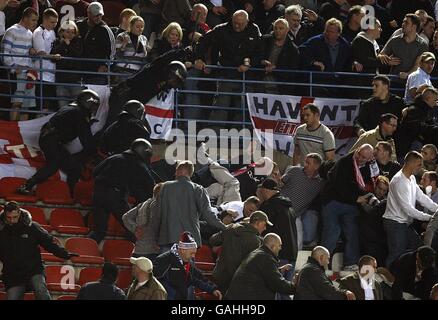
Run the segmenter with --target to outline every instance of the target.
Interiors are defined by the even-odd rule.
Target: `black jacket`
[[[362,73],[368,73],[375,74],[382,65],[377,57],[378,52],[376,52],[374,45],[361,34],[358,34],[352,41],[352,60],[358,62],[363,65]]]
[[[291,37],[287,36],[284,44],[279,55],[276,64],[276,69],[283,70],[298,70],[300,65],[300,55],[299,51],[297,47],[293,42]],[[262,36],[260,41],[259,50],[259,54],[260,56],[256,58],[258,60],[254,63],[257,63],[256,67],[263,68],[261,64],[261,60],[269,60],[270,55],[273,48],[275,44],[275,38],[273,33]],[[284,72],[280,72],[276,73],[274,70],[273,74],[276,79],[276,81],[293,82],[295,77],[294,74]],[[288,86],[279,86],[280,91],[284,94],[290,93],[292,87]],[[261,76],[264,76],[264,73],[257,73]]]
[[[412,251],[402,255],[394,262],[393,269],[391,270],[395,278],[392,288],[392,298],[395,300],[401,300],[403,292],[409,293],[423,300],[428,300],[432,286],[436,283],[438,283],[438,269],[434,267],[423,270],[419,281],[415,281],[416,273],[416,259],[417,251]]]
[[[432,109],[423,101],[421,95],[416,97],[413,104],[408,107],[406,116],[403,119],[395,137],[395,142],[397,146],[397,157],[403,157],[408,151],[413,141],[417,139],[421,140],[428,137],[432,128],[434,127],[433,120],[430,115]]]
[[[229,288],[225,295],[225,300],[274,300],[277,292],[283,294],[294,294],[295,288],[292,283],[284,279],[278,269],[278,260],[270,249],[263,245],[249,254],[239,267],[233,277]]]
[[[268,11],[265,10],[263,4],[260,2],[258,6],[255,9],[255,24],[259,27],[262,34],[266,34],[271,30],[273,22],[275,22],[279,18],[284,16],[285,8],[284,4],[277,3]]]
[[[339,290],[335,288],[331,280],[326,276],[324,268],[313,258],[309,257],[307,262],[299,273],[297,278],[296,293],[293,300],[346,300],[345,290]]]
[[[353,158],[354,152],[352,152],[339,159],[328,173],[328,182],[323,192],[325,203],[334,200],[347,204],[356,205],[356,201],[358,197],[367,193],[367,192],[361,189],[356,181],[353,163]]]
[[[330,19],[331,18],[335,18],[341,21],[342,23],[345,19],[345,18],[341,16],[341,6],[337,4],[334,0],[330,1],[323,4],[322,4],[319,11],[319,15],[326,21]]]
[[[5,220],[5,216],[4,212],[0,213],[0,259],[3,263],[3,279],[6,289],[16,286],[26,284],[32,276],[43,273],[44,269],[39,246],[41,246],[49,252],[53,253],[56,256],[65,259],[69,258],[68,252],[54,242],[54,238],[41,228],[39,224],[32,221],[32,217],[28,211],[21,209],[21,215],[18,223],[14,225],[8,225]]]
[[[96,59],[106,59],[108,60],[113,58],[115,54],[115,38],[113,33],[106,23],[102,21],[101,24],[91,27],[88,24],[88,18],[87,18],[77,23],[78,29],[83,42],[83,58]],[[97,72],[99,66],[106,64],[103,62],[83,62],[83,70]],[[87,75],[87,78],[95,78],[97,75]]]
[[[200,38],[195,54],[196,59],[201,59],[206,62],[206,56],[210,48],[212,48],[220,53],[219,61],[222,66],[237,67],[244,64],[244,58],[250,58],[251,62],[254,61],[254,57],[257,44],[260,37],[260,31],[257,25],[249,22],[246,28],[241,32],[235,32],[232,26],[231,22],[218,25],[204,36]]]
[[[93,154],[96,148],[96,142],[94,137],[91,132],[89,116],[77,106],[70,104],[59,109],[42,128],[41,133],[45,132],[45,130],[51,131],[52,128],[60,143],[63,144],[70,142],[78,137],[83,147],[82,153],[87,154]],[[43,135],[40,135],[40,139],[43,139]]]
[[[152,197],[152,193],[154,185],[154,180],[146,163],[134,152],[127,150],[120,154],[117,154],[105,159],[94,170],[93,175],[95,179],[95,188],[101,187],[108,188],[119,189],[121,197],[126,197],[128,194],[136,198],[137,202],[141,202]]]
[[[306,20],[301,22],[301,27],[295,37],[292,32],[289,32],[289,34],[295,44],[295,45],[299,46],[305,42],[312,37],[322,33],[324,30],[324,19],[320,17],[318,17],[317,21],[313,23],[309,22]]]
[[[84,285],[80,290],[77,297],[77,300],[126,300],[126,294],[112,282],[104,279],[100,279],[102,280],[95,282],[91,282]]]
[[[278,193],[262,203],[259,209],[267,214],[273,226],[267,226],[265,234],[273,232],[279,235],[282,240],[282,248],[279,253],[279,258],[288,260],[289,261],[295,261],[298,253],[297,234],[294,212],[293,206],[289,198],[283,197]]]
[[[118,120],[110,125],[103,133],[101,137],[101,146],[104,151],[110,154],[116,154],[121,153],[129,148],[131,144],[135,139],[140,138],[149,139],[149,132],[145,125],[143,121],[136,118],[127,112],[123,112],[119,114]]]
[[[210,244],[213,246],[222,246],[222,252],[217,261],[213,273],[214,279],[221,289],[227,289],[235,272],[241,263],[247,256],[251,252],[258,248],[262,242],[257,230],[250,224],[246,223],[238,223],[229,225],[225,230],[218,232],[210,238]]]
[[[82,58],[83,52],[83,46],[82,41],[79,37],[75,37],[69,44],[67,44],[59,39],[56,39],[51,50],[51,54],[59,54],[63,57],[74,58]],[[77,71],[79,72],[80,68],[80,62],[71,60],[62,59],[56,61],[56,69],[61,70]],[[56,72],[55,77],[57,82],[62,82],[69,83],[76,82],[80,81],[81,77],[80,73],[76,73]]]
[[[402,98],[394,94],[390,94],[389,99],[387,103],[383,103],[382,100],[372,97],[366,100],[361,101],[358,116],[354,120],[354,126],[355,130],[362,128],[366,131],[371,130],[375,128],[379,125],[381,115],[387,113],[391,113],[397,116],[400,124],[402,114],[402,110],[404,109],[405,105]]]
[[[169,300],[188,300],[188,290],[189,286],[193,286],[209,293],[211,293],[217,289],[216,285],[209,281],[204,277],[199,269],[197,269],[193,261],[190,264],[189,272],[186,276],[185,265],[181,264],[181,263],[177,256],[170,251],[168,251],[158,256],[154,262],[154,274],[156,277],[162,284],[165,288],[167,292]]]

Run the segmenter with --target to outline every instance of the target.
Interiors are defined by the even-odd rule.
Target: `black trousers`
[[[125,192],[112,187],[105,186],[95,183],[93,198],[94,229],[90,235],[90,237],[98,242],[102,241],[105,237],[107,230],[110,214],[113,214],[117,221],[123,226],[122,216],[130,209],[127,199],[127,195]],[[135,240],[134,235],[125,228],[127,233],[127,238],[130,240]]]
[[[67,150],[59,140],[56,134],[52,133],[46,134],[45,135],[42,130],[39,140],[40,147],[44,154],[46,162],[44,166],[37,171],[28,181],[27,184],[28,188],[31,188],[37,184],[46,180],[60,169],[67,175],[67,182],[69,186],[71,195],[73,193],[74,187],[79,180],[82,167],[81,162],[71,154]]]

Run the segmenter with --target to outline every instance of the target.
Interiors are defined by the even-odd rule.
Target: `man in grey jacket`
[[[160,252],[164,252],[169,250],[172,244],[178,242],[181,233],[185,231],[191,232],[198,246],[202,246],[199,221],[202,220],[207,222],[207,224],[220,230],[225,229],[225,225],[213,214],[208,195],[203,187],[191,181],[190,179],[194,171],[193,163],[189,161],[182,161],[177,165],[175,175],[177,180],[165,182],[162,188],[158,199],[161,215],[161,222],[158,240],[158,244],[160,247]]]

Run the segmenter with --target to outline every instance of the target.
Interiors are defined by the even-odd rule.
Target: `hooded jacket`
[[[284,197],[278,193],[269,199],[263,202],[259,209],[267,214],[269,219],[273,226],[267,226],[265,234],[273,232],[279,235],[282,240],[282,248],[279,253],[279,258],[291,261],[295,261],[297,256],[298,248],[297,239],[296,218],[295,213],[292,207],[292,203],[289,198]]]
[[[44,268],[40,252],[39,246],[41,246],[49,252],[53,253],[56,256],[65,259],[69,258],[68,252],[63,248],[54,243],[53,237],[40,227],[38,223],[32,221],[32,217],[28,211],[20,209],[20,215],[19,222],[13,225],[6,224],[4,210],[0,214],[0,259],[3,263],[3,279],[6,289],[16,286],[26,284],[31,277],[44,272]]]
[[[228,225],[226,229],[213,235],[210,239],[210,244],[213,246],[222,246],[222,252],[218,259],[215,267],[213,271],[213,276],[215,281],[224,292],[228,287],[235,272],[241,263],[247,256],[251,252],[256,249],[261,245],[262,241],[257,230],[250,224],[243,223],[238,223],[234,224]]]

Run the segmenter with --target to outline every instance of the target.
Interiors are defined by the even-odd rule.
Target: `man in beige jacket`
[[[153,266],[152,261],[145,257],[136,258],[132,257],[130,261],[133,266],[133,275],[134,279],[128,291],[128,300],[167,300],[167,293],[165,289],[162,285],[153,275]]]

